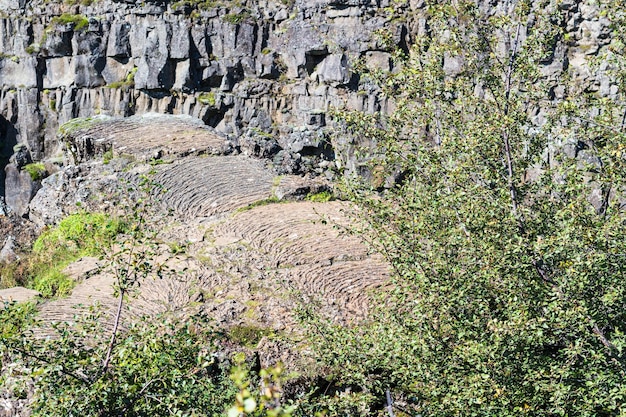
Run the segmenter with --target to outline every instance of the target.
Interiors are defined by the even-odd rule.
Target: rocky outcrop
[[[271,157],[283,151],[278,158],[309,160],[302,164],[286,164],[284,168],[322,172],[328,164],[318,165],[330,156],[323,148],[328,139],[324,132],[328,119],[324,116],[330,107],[349,104],[358,110],[377,111],[386,105],[375,96],[358,91],[358,78],[351,71],[351,61],[360,57],[376,55],[379,62],[389,61],[389,55],[376,39],[375,31],[384,28],[394,33],[398,44],[407,43],[408,30],[405,24],[393,22],[384,8],[390,6],[389,0],[333,1],[279,1],[217,2],[206,10],[190,3],[148,2],[116,2],[107,0],[85,5],[70,5],[33,1],[4,1],[0,7],[7,14],[0,19],[0,114],[15,130],[14,138],[5,137],[1,140],[26,144],[34,161],[59,155],[59,147],[54,135],[59,125],[73,118],[98,115],[125,116],[150,112],[192,115],[235,139],[243,135],[257,143],[272,137]]]
[[[38,292],[34,290],[21,287],[15,287],[13,288],[0,290],[0,302],[4,303],[7,302],[21,302],[32,301],[41,295]]]
[[[232,152],[223,135],[187,116],[159,116],[153,114],[122,119],[103,118],[76,121],[72,129],[64,128],[64,138],[75,164],[67,166],[42,181],[42,187],[28,207],[31,219],[40,226],[50,225],[76,210],[107,211],[125,216],[145,215],[148,227],[158,233],[147,245],[152,247],[149,262],[167,267],[178,272],[144,280],[129,306],[129,316],[174,312],[181,314],[200,307],[224,327],[249,322],[279,330],[295,327],[294,309],[297,304],[294,294],[316,300],[324,313],[339,322],[363,317],[367,310],[368,291],[385,284],[388,277],[387,265],[380,256],[372,255],[358,238],[341,232],[351,221],[345,213],[351,208],[345,203],[304,201],[306,196],[329,189],[325,180],[311,176],[277,175],[265,161]],[[116,278],[111,269],[116,255],[106,259],[84,258],[69,265],[64,272],[78,283],[68,298],[47,301],[40,306],[40,316],[47,322],[70,320],[77,311],[76,305],[88,306],[99,302],[110,322],[116,304],[113,287]],[[135,202],[146,197],[151,194],[150,203],[133,212]],[[139,179],[148,177],[155,182],[142,192]],[[155,137],[155,128],[167,133]]]

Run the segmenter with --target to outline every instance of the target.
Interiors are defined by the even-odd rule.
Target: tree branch
[[[117,334],[121,317],[121,314],[125,292],[126,289],[120,288],[120,293],[118,303],[117,310],[111,337],[107,350],[107,353],[102,365],[102,368],[100,374],[106,373],[111,360],[113,348],[114,348]]]
[[[523,220],[520,216],[518,205],[519,206],[517,189],[514,182],[514,172],[512,152],[510,141],[510,133],[506,124],[502,133],[508,178],[508,186],[510,194],[513,215],[518,220],[519,224],[520,232],[523,233],[525,229]],[[521,23],[518,22],[513,48],[509,60],[505,81],[505,101],[503,113],[505,120],[510,112],[510,98],[512,87],[512,78],[515,60],[518,52],[519,41],[519,37],[521,29]]]

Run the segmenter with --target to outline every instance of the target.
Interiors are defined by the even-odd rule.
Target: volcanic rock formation
[[[328,113],[332,107],[384,112],[394,108],[369,80],[353,70],[359,59],[372,68],[394,72],[391,51],[395,48],[407,50],[415,35],[427,33],[423,1],[349,0],[180,1],[119,2],[110,0],[74,2],[46,2],[39,0],[4,0],[0,2],[0,136],[0,194],[19,215],[24,215],[24,196],[33,194],[39,186],[18,175],[26,160],[58,162],[61,150],[55,133],[59,125],[77,117],[91,117],[96,115],[125,116],[150,112],[191,115],[228,136],[235,151],[272,159],[279,172],[287,174],[309,172],[328,174],[335,166],[357,170],[359,163],[348,136],[330,137],[333,122]],[[616,83],[605,74],[606,67],[590,71],[584,58],[598,53],[609,43],[608,21],[600,15],[593,1],[562,1],[559,6],[567,15],[563,23],[567,33],[542,64],[547,80],[568,68],[581,89],[609,96],[616,94]],[[483,2],[483,7],[495,13],[507,6],[508,2]],[[460,64],[451,56],[443,66],[452,74]],[[556,84],[550,88],[555,99],[561,97],[565,87]],[[10,187],[5,187],[5,168]]]

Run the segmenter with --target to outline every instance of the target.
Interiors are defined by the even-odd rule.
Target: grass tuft
[[[38,162],[25,165],[22,169],[28,173],[33,181],[38,181],[44,178],[48,175],[47,169],[43,163]]]
[[[316,193],[309,194],[304,198],[308,201],[315,202],[327,202],[331,201],[335,199],[335,197],[332,192],[328,191],[323,191]]]

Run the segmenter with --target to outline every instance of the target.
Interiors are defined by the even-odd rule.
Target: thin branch
[[[167,409],[172,416],[176,416],[176,413],[173,411],[172,410],[169,405],[166,404],[161,400],[157,397],[153,395],[148,395],[147,398],[150,398],[156,400],[158,403],[167,408]]]
[[[612,184],[609,184],[607,189],[605,190],[601,207],[598,210],[598,214],[604,217],[606,217],[608,210],[610,200],[610,196],[612,191]]]
[[[130,407],[134,405],[136,401],[147,389],[152,383],[157,381],[161,381],[161,379],[154,378],[147,382],[141,389],[134,397],[132,401],[129,401],[129,405],[128,403],[123,409],[122,408],[121,415],[126,415],[126,413]]]
[[[390,392],[388,388],[386,391],[387,411],[389,415],[389,417],[395,417],[395,415],[393,409],[393,400]]]
[[[124,299],[126,292],[126,286],[133,280],[129,280],[129,276],[135,273],[132,260],[137,243],[136,235],[133,235],[132,245],[128,255],[128,260],[123,274],[126,274],[125,279],[123,279],[119,271],[116,271],[120,294],[119,295],[118,304],[113,328],[110,341],[107,349],[107,353],[103,362],[100,376],[107,372],[112,357],[112,353],[116,342]]]
[[[106,373],[111,360],[112,354],[113,349],[115,345],[117,333],[118,331],[125,292],[124,288],[120,288],[120,293],[119,297],[117,310],[112,333],[110,341],[108,347],[106,356],[102,366],[101,373],[102,374]]]
[[[585,117],[581,115],[576,115],[577,119],[590,125],[594,125],[594,126],[608,130],[610,132],[617,134],[626,132],[626,108],[623,115],[622,123],[619,128],[614,125],[610,125],[602,123],[597,120],[592,119]]]
[[[510,133],[506,126],[503,130],[502,137],[504,143],[504,147],[506,162],[508,177],[508,186],[510,194],[513,214],[519,223],[520,230],[523,234],[524,229],[525,229],[523,220],[520,216],[518,205],[518,196],[516,187],[514,183],[514,171],[512,155],[512,151],[510,143]],[[513,49],[510,55],[505,82],[505,94],[504,117],[507,118],[510,112],[510,98],[512,87],[512,78],[515,60],[518,52],[519,39],[521,28],[521,23],[518,22]]]
[[[599,327],[597,323],[593,323],[592,330],[593,328],[593,333],[597,335],[603,345],[607,348],[611,350],[612,350],[614,346],[613,345],[606,337],[604,333]]]

